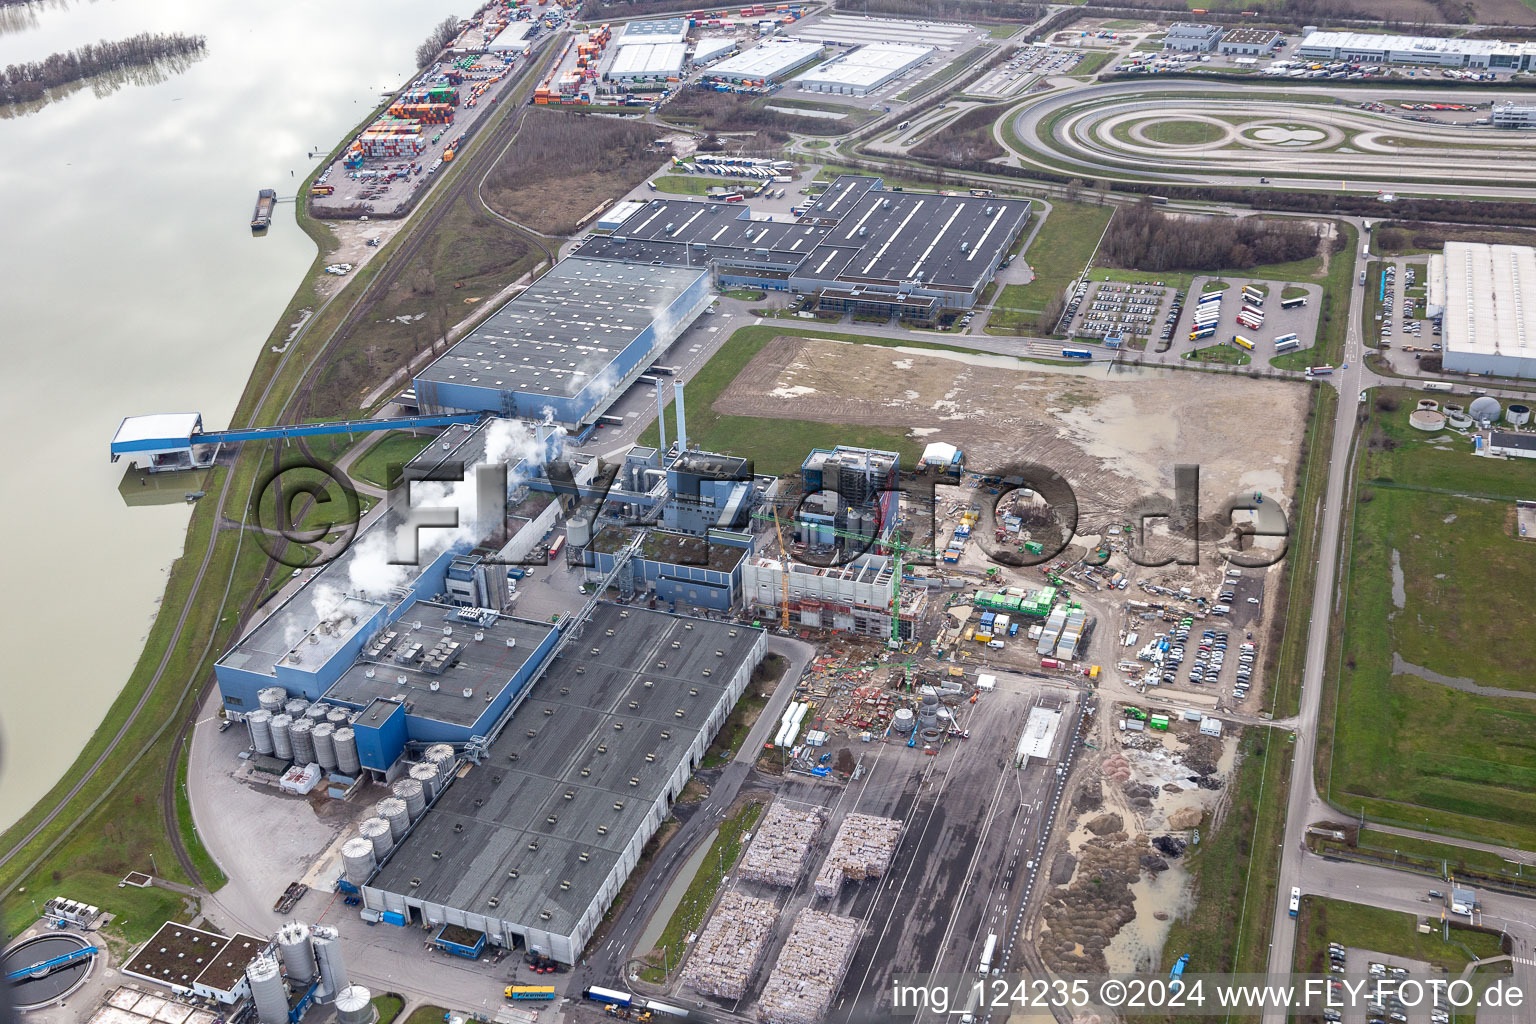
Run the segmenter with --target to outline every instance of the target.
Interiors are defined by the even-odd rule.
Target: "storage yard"
[[[779,911],[772,902],[728,891],[721,897],[707,926],[694,945],[681,976],[682,984],[700,994],[735,1000],[744,996],[749,981],[763,960]]]
[[[825,1020],[853,957],[861,928],[857,920],[807,909],[800,912],[765,986],[759,1005],[759,1018],[769,1024],[820,1024]]]
[[[853,813],[845,818],[827,855],[822,869],[815,879],[814,890],[817,896],[828,899],[836,897],[847,882],[881,878],[888,869],[902,830],[902,821]]]
[[[742,880],[780,887],[793,887],[802,875],[813,847],[825,825],[825,813],[819,808],[795,809],[782,802],[776,802],[762,821],[742,860],[738,875]]]

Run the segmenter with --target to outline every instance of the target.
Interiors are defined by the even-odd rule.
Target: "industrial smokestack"
[[[657,421],[659,437],[659,450],[663,459],[667,452],[667,434],[665,422],[664,403],[664,392],[663,383],[658,379],[656,383],[656,391]]]
[[[674,383],[678,444],[680,452],[687,450],[688,442],[686,426],[684,395],[684,382],[677,379]]]

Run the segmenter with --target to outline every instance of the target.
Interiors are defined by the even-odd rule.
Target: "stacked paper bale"
[[[814,884],[815,895],[825,898],[834,898],[846,881],[881,877],[890,865],[902,828],[901,820],[854,813],[845,818],[832,844],[823,867]]]
[[[799,810],[776,802],[765,817],[742,859],[738,874],[741,879],[781,887],[793,887],[804,870],[812,846],[825,825],[825,814],[822,808]]]
[[[799,914],[763,990],[757,1011],[760,1019],[771,1024],[820,1024],[824,1021],[854,954],[861,929],[857,920],[806,909]]]
[[[747,896],[728,890],[722,897],[710,921],[694,945],[682,974],[682,981],[700,994],[735,999],[743,997],[748,983],[760,964],[778,915],[775,905],[770,901]]]

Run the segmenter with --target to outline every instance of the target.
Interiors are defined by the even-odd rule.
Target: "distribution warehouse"
[[[700,267],[638,265],[573,257],[562,261],[415,377],[416,393],[423,411],[481,411],[573,426],[593,421],[705,308],[711,299],[708,271]]]
[[[1308,29],[1298,47],[1297,54],[1303,58],[1371,63],[1401,63],[1456,68],[1464,67],[1514,71],[1529,71],[1536,67],[1536,42],[1511,42],[1481,39],[1430,37],[1316,30]]]
[[[823,50],[821,43],[779,38],[770,38],[761,44],[711,67],[708,74],[710,78],[731,82],[775,82],[786,78],[819,56]]]
[[[881,43],[861,47],[836,57],[799,76],[794,81],[804,90],[862,96],[896,78],[923,61],[933,52],[931,47],[913,44]]]
[[[1430,259],[1427,306],[1429,316],[1443,315],[1443,365],[1446,370],[1506,377],[1536,378],[1536,248],[1451,241]]]
[[[756,287],[818,295],[820,308],[932,320],[941,310],[972,307],[1028,218],[1028,200],[887,190],[877,177],[845,175],[838,178],[795,222],[758,220],[740,206],[685,199],[653,199],[608,237],[596,236],[583,245],[583,256],[680,266],[710,261],[723,287]]]

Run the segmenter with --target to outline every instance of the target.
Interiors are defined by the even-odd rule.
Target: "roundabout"
[[[1422,194],[1536,197],[1536,188],[1528,184],[1528,169],[1536,155],[1536,133],[1508,131],[1469,124],[1421,122],[1363,107],[1396,104],[1400,99],[1445,100],[1444,90],[1407,87],[1389,92],[1379,89],[1338,89],[1326,94],[1255,83],[1223,87],[1210,82],[1144,81],[1102,83],[1043,97],[1006,113],[998,139],[1014,154],[1013,161],[1061,172],[1131,180],[1250,185],[1262,177],[1300,188],[1402,189]],[[1476,90],[1456,90],[1458,102],[1486,103],[1499,97]]]

